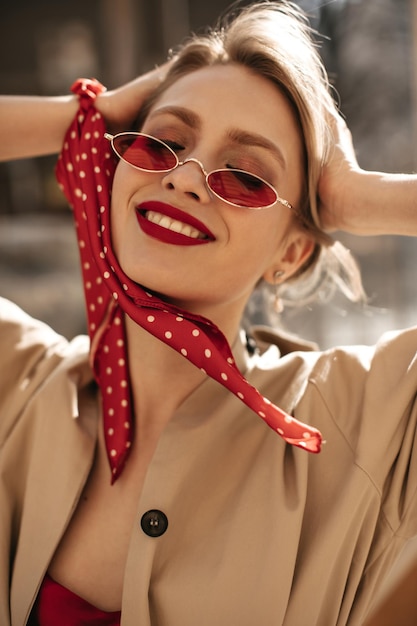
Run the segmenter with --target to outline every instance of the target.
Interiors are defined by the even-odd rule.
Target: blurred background
[[[72,82],[79,76],[96,77],[110,88],[127,81],[165,59],[167,51],[190,33],[212,25],[230,3],[222,0],[72,0],[15,0],[11,3],[3,2],[0,9],[0,93],[53,95],[67,93]],[[320,31],[322,56],[340,97],[341,107],[352,131],[360,165],[368,169],[398,172],[416,171],[417,152],[416,131],[416,66],[417,0],[299,0],[299,4],[309,13],[313,26]],[[0,292],[68,337],[85,330],[84,309],[77,250],[70,212],[56,185],[53,171],[55,157],[0,163]],[[415,274],[417,244],[407,237],[358,238],[343,236],[342,240],[359,260],[369,301],[367,306],[353,305],[340,296],[329,305],[315,305],[303,310],[289,309],[283,317],[287,328],[326,347],[334,344],[372,343],[384,330],[414,324],[417,293]]]

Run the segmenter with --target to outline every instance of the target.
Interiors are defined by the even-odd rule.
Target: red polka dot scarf
[[[78,80],[71,89],[79,96],[80,108],[66,135],[64,144],[57,166],[57,178],[74,211],[80,252],[87,310],[88,327],[91,341],[91,362],[102,396],[105,439],[113,482],[117,479],[124,467],[133,438],[133,414],[125,340],[124,315],[128,315],[139,325],[177,351],[199,368],[231,391],[289,443],[312,452],[320,452],[322,438],[319,431],[296,420],[271,403],[246,381],[236,366],[227,340],[218,328],[206,318],[191,314],[166,303],[128,278],[121,269],[112,249],[110,233],[110,194],[115,163],[108,141],[103,136],[106,131],[104,121],[94,106],[95,97],[104,89],[96,80]]]

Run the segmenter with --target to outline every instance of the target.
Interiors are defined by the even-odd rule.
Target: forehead
[[[286,150],[299,156],[301,152],[302,140],[298,122],[291,106],[277,86],[265,78],[242,66],[229,64],[206,67],[195,71],[180,78],[163,93],[153,107],[150,113],[151,118],[168,109],[178,107],[190,112],[189,121],[202,132],[217,133],[227,132],[232,128],[259,134],[280,145],[281,150],[287,144]]]

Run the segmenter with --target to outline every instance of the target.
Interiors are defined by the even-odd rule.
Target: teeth
[[[189,237],[196,239],[201,238],[206,238],[206,236],[198,230],[192,227],[177,220],[172,219],[167,216],[154,211],[148,211],[144,214],[147,220],[171,231],[182,234]]]

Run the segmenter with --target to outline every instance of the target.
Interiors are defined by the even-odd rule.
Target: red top
[[[41,586],[36,603],[32,611],[28,626],[79,626],[120,626],[121,616],[121,611],[108,612],[98,609],[74,593],[53,580],[53,579],[46,575]]]

